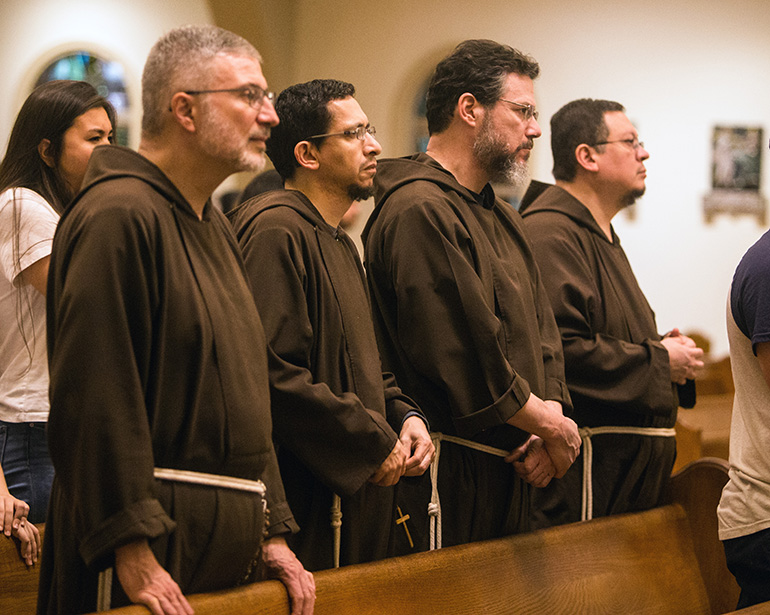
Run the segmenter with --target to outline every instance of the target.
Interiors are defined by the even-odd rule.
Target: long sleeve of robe
[[[562,338],[568,384],[576,409],[576,421],[587,425],[608,424],[606,420],[615,420],[620,425],[630,424],[664,426],[660,420],[670,421],[677,404],[671,380],[668,352],[661,343],[653,312],[639,286],[617,236],[610,242],[597,225],[586,208],[561,188],[551,187],[524,214],[527,228],[554,311]]]
[[[508,205],[490,198],[485,206],[426,156],[427,165],[414,160],[382,161],[377,179],[380,192],[377,209],[367,225],[366,258],[377,332],[386,367],[393,370],[401,386],[421,405],[435,429],[472,438],[486,430],[498,428],[517,413],[531,393],[571,406],[564,379],[561,344],[553,315],[518,214]],[[513,444],[524,436],[518,435],[507,443]]]

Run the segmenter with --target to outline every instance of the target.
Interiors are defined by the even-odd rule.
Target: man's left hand
[[[280,536],[276,536],[265,541],[262,547],[261,554],[262,560],[268,570],[268,577],[280,580],[286,587],[289,595],[291,610],[291,615],[312,615],[314,610],[315,594],[315,583],[312,573],[306,571],[301,563],[288,546],[284,538]]]
[[[514,469],[521,478],[535,487],[540,488],[547,486],[556,473],[556,470],[551,459],[546,450],[543,440],[532,434],[527,442],[513,451],[510,455],[505,458],[506,462],[513,463]]]

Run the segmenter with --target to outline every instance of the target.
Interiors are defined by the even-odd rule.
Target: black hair
[[[315,135],[327,133],[333,118],[328,108],[329,102],[355,96],[355,88],[351,83],[330,79],[316,79],[311,81],[290,86],[283,91],[276,100],[275,107],[280,123],[271,129],[271,135],[266,144],[266,151],[275,168],[284,180],[292,178],[299,165],[294,154],[296,144]]]
[[[426,103],[429,134],[441,133],[449,127],[459,98],[463,93],[470,93],[484,106],[492,105],[503,95],[507,76],[513,73],[535,79],[539,74],[539,65],[534,59],[507,45],[484,39],[472,39],[460,43],[453,52],[437,65],[428,89]]]
[[[551,145],[554,162],[553,175],[556,180],[573,181],[577,172],[577,162],[574,151],[583,143],[593,146],[607,139],[609,132],[605,122],[604,116],[606,112],[626,111],[622,104],[612,101],[583,98],[573,101],[565,105],[551,117]]]

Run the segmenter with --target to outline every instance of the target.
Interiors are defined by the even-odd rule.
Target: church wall
[[[614,222],[641,284],[657,314],[661,332],[676,326],[684,330],[699,329],[709,335],[715,355],[728,352],[724,320],[726,294],[735,267],[743,252],[767,229],[754,218],[721,216],[709,226],[703,222],[701,201],[710,188],[711,136],[713,125],[764,126],[766,139],[770,132],[770,4],[763,0],[737,0],[728,4],[717,0],[641,0],[632,3],[613,0],[539,0],[535,2],[492,0],[477,4],[443,0],[388,0],[376,3],[353,3],[346,0],[298,0],[295,46],[295,82],[317,77],[337,77],[353,82],[387,156],[405,155],[414,149],[409,137],[413,97],[439,58],[461,40],[474,37],[494,38],[532,54],[541,64],[542,73],[535,85],[544,133],[533,150],[532,175],[539,180],[552,181],[548,118],[565,103],[580,97],[608,98],[624,103],[649,151],[647,193],[637,204],[634,221],[621,213]],[[770,190],[770,175],[765,138],[762,183],[766,195]]]
[[[532,155],[532,176],[551,181],[548,119],[564,103],[583,96],[615,99],[625,105],[649,151],[647,193],[637,204],[634,220],[622,213],[614,222],[641,284],[656,312],[661,331],[677,326],[685,330],[700,329],[712,338],[715,355],[727,353],[724,319],[725,299],[732,273],[742,253],[767,229],[753,218],[720,216],[711,225],[704,224],[701,203],[710,186],[710,136],[714,124],[762,126],[770,137],[770,38],[770,3],[760,0],[672,2],[668,0],[639,0],[631,4],[614,0],[544,1],[494,0],[473,4],[450,0],[386,0],[376,3],[355,3],[348,0],[254,0],[229,10],[230,0],[132,0],[2,0],[0,7],[0,54],[4,87],[0,91],[0,141],[4,146],[14,117],[27,92],[32,68],[38,68],[62,46],[76,40],[126,64],[135,110],[132,144],[138,143],[139,77],[147,51],[161,33],[183,23],[217,22],[249,38],[265,55],[265,72],[274,88],[316,77],[336,77],[355,83],[360,101],[376,128],[386,156],[404,155],[413,151],[414,100],[436,62],[463,38],[486,37],[508,43],[533,55],[541,63],[542,75],[535,85],[543,131]],[[767,192],[770,169],[764,164],[762,183]]]

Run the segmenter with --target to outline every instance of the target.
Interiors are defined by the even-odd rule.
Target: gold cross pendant
[[[407,526],[406,521],[410,519],[410,515],[404,515],[401,510],[400,506],[397,506],[397,512],[399,517],[396,521],[397,525],[402,524],[409,542],[410,548],[414,548],[414,544],[409,530]]]

